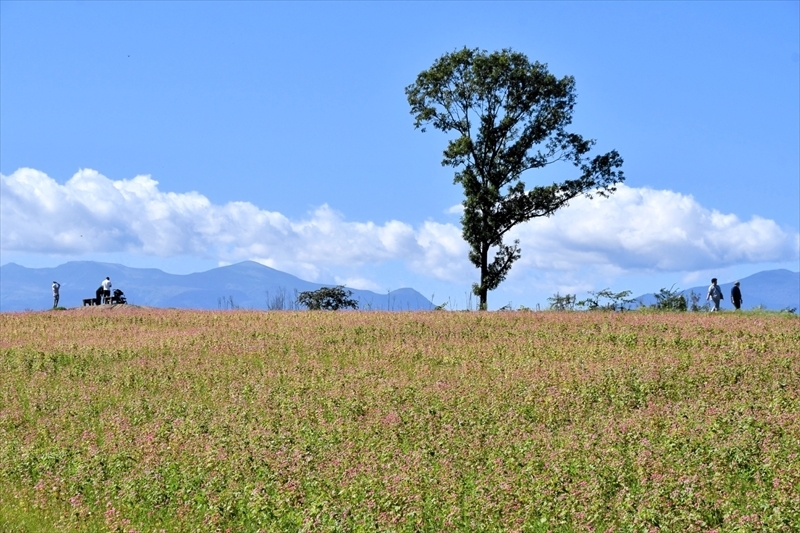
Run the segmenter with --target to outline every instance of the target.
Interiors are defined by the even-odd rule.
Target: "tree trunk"
[[[481,268],[479,292],[479,310],[483,311],[487,310],[487,293],[488,293],[486,284],[488,275],[488,253],[489,247],[487,243],[482,243],[481,248]]]

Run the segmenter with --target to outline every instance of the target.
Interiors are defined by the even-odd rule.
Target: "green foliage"
[[[456,168],[454,182],[462,186],[464,194],[462,224],[464,238],[470,245],[469,259],[480,271],[480,283],[473,285],[473,293],[480,298],[479,309],[487,309],[487,292],[497,288],[521,254],[518,239],[509,244],[505,240],[507,233],[515,226],[536,217],[549,217],[578,195],[607,196],[615,191],[615,185],[623,181],[622,159],[616,150],[592,157],[589,153],[595,141],[568,131],[576,99],[574,79],[569,75],[559,79],[549,72],[546,65],[530,61],[525,55],[508,49],[491,53],[477,49],[464,48],[441,56],[405,90],[416,127],[424,131],[427,124],[446,133],[454,130],[457,136],[448,142],[442,165]],[[542,168],[558,162],[571,163],[577,170],[575,178],[548,185],[529,187],[520,179],[525,171]]]
[[[343,285],[334,287],[323,287],[314,291],[308,291],[300,292],[297,298],[298,303],[310,310],[326,310],[353,309],[358,309],[358,302],[351,298],[352,291],[345,289]]]
[[[558,292],[551,297],[547,298],[550,310],[561,311],[569,311],[574,310],[576,303],[576,295],[567,294],[562,296]]]
[[[691,291],[690,294],[690,304],[689,309],[693,312],[707,311],[711,308],[708,302],[703,300],[701,295]]]
[[[685,297],[680,293],[680,289],[676,289],[673,285],[670,289],[662,288],[654,295],[656,302],[653,307],[660,310],[671,311],[687,311],[687,302]],[[694,300],[692,309],[695,310],[696,305]]]
[[[636,300],[628,297],[633,293],[629,290],[625,290],[617,293],[612,292],[608,287],[600,291],[592,292],[588,292],[591,296],[584,300],[577,302],[576,305],[591,311],[599,310],[606,311],[622,311]]]

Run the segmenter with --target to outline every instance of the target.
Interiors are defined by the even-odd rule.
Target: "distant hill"
[[[740,279],[740,286],[743,296],[743,309],[751,309],[759,306],[772,310],[779,310],[789,308],[795,308],[800,309],[800,272],[794,272],[783,269],[760,272]],[[731,288],[736,280],[720,283],[724,298],[721,307],[725,309],[734,309],[730,299]],[[701,303],[705,303],[708,285],[698,286],[680,291],[688,300],[692,291],[701,296]],[[636,298],[647,306],[655,303],[655,295],[651,293]]]
[[[66,307],[81,306],[82,299],[93,297],[97,288],[106,276],[110,277],[114,288],[120,288],[125,294],[129,303],[143,306],[204,309],[229,309],[234,306],[249,309],[264,309],[277,307],[283,297],[285,309],[295,300],[295,292],[314,290],[327,285],[312,283],[252,261],[248,261],[203,272],[184,275],[169,274],[157,269],[132,268],[117,264],[85,261],[67,263],[53,268],[28,268],[12,263],[0,266],[0,311],[42,310],[52,307],[52,281],[57,280],[61,285],[61,299],[59,305]],[[381,294],[364,290],[351,289],[360,309],[385,310],[428,310],[434,307],[431,302],[414,289],[404,288]]]

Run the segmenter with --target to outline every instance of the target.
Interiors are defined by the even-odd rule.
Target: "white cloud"
[[[462,237],[461,229],[451,224],[441,224],[427,220],[417,232],[417,241],[424,251],[421,255],[410,258],[411,267],[417,272],[430,275],[438,279],[457,282],[473,277],[474,268],[468,261],[467,256],[469,247]]]
[[[38,170],[24,168],[2,178],[0,201],[0,243],[5,251],[78,255],[94,251],[139,253],[160,256],[190,255],[217,260],[221,264],[251,259],[314,281],[332,267],[356,267],[399,259],[424,268],[453,251],[453,246],[464,246],[455,227],[426,223],[419,231],[404,222],[393,220],[380,225],[371,222],[350,222],[327,205],[320,206],[305,219],[294,221],[279,213],[262,210],[247,201],[215,205],[198,192],[176,193],[159,191],[158,182],[146,175],[127,180],[111,180],[93,170],[81,170],[62,185]],[[371,282],[362,276],[356,276],[351,286],[367,287]],[[445,267],[437,270],[444,278],[453,276]],[[466,251],[460,257],[463,264]]]
[[[571,269],[578,265],[588,265],[625,270],[688,271],[746,263],[755,263],[792,260],[798,257],[800,246],[800,235],[780,228],[774,221],[757,216],[746,222],[731,214],[725,214],[701,206],[692,196],[670,191],[622,186],[610,198],[578,199],[552,217],[534,220],[513,230],[510,237],[520,239],[524,252],[519,264],[548,270]]]
[[[400,261],[422,276],[464,284],[473,282],[477,274],[467,259],[468,248],[457,225],[428,221],[416,227],[395,219],[379,225],[372,222],[351,222],[325,204],[301,220],[291,220],[280,213],[262,210],[247,201],[214,205],[203,194],[162,192],[150,176],[138,176],[129,180],[111,180],[92,170],[81,170],[62,185],[35,169],[21,169],[8,176],[0,175],[0,248],[7,251],[75,255],[97,251],[133,253],[166,257],[185,255],[212,259],[222,264],[250,259],[313,281],[325,275],[354,288],[377,288],[363,269],[389,261]],[[773,221],[755,216],[748,221],[701,206],[692,197],[675,192],[620,186],[616,194],[607,199],[579,199],[550,218],[533,220],[512,230],[510,238],[520,238],[523,254],[511,273],[511,279],[525,277],[527,271],[550,273],[575,286],[585,284],[578,273],[587,268],[611,277],[632,271],[693,271],[745,263],[796,260],[800,246],[800,235],[781,228]]]
[[[464,211],[464,206],[461,204],[457,204],[450,207],[444,211],[444,213],[454,215],[462,215]]]
[[[348,288],[363,290],[369,290],[375,292],[385,292],[385,289],[374,282],[365,278],[359,277],[344,277],[346,278],[335,276],[335,282]]]

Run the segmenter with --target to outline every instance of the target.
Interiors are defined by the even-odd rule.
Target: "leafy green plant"
[[[653,307],[660,310],[673,311],[687,311],[687,302],[685,297],[681,294],[680,289],[676,289],[674,285],[668,289],[666,288],[662,288],[654,295],[656,302]]]
[[[576,303],[576,295],[568,294],[562,296],[557,292],[556,294],[546,299],[549,303],[549,309],[557,311],[563,311],[574,310]]]
[[[608,311],[622,311],[636,300],[628,297],[633,293],[629,290],[625,290],[617,293],[612,292],[609,288],[599,291],[593,292],[589,292],[590,296],[585,299],[578,302],[575,305],[579,306],[591,311],[597,310]]]
[[[693,312],[707,311],[710,309],[710,305],[707,301],[703,301],[701,295],[692,291],[690,293],[690,305],[689,309]]]

